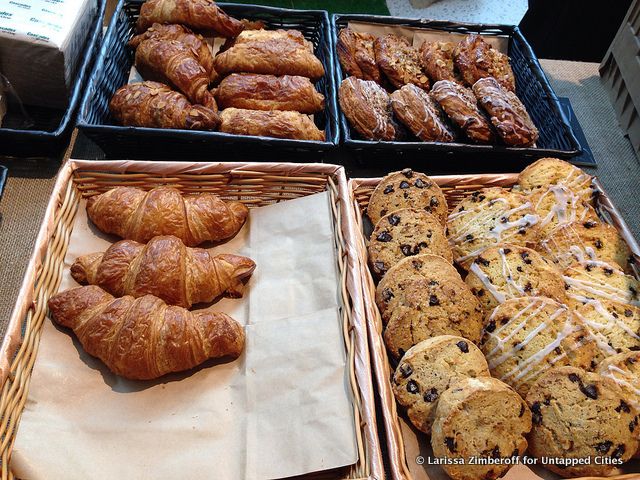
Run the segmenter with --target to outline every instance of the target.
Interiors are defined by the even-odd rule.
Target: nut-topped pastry
[[[479,35],[472,34],[465,37],[456,47],[454,55],[454,62],[462,77],[467,86],[471,87],[480,79],[488,77],[493,77],[508,91],[515,92],[515,77],[510,65],[508,56],[503,54],[494,48]]]
[[[397,118],[417,137],[422,141],[441,142],[452,142],[455,138],[455,134],[448,126],[437,104],[430,98],[429,94],[420,88],[413,84],[408,84],[397,90],[391,94],[391,103],[393,111]]]
[[[456,44],[452,42],[435,42],[424,41],[419,49],[419,56],[424,72],[428,75],[432,82],[436,82],[442,80],[446,80],[455,82],[459,82],[460,78],[455,71],[453,58]]]
[[[407,84],[411,83],[425,90],[429,89],[430,83],[428,77],[422,70],[419,60],[417,51],[409,42],[405,37],[391,34],[388,34],[381,37],[376,38],[374,45],[376,61],[381,70],[394,87],[399,88]]]
[[[376,62],[374,47],[375,36],[368,33],[361,32],[357,32],[349,28],[343,28],[338,35],[338,40],[336,48],[340,63],[346,75],[355,77],[364,80],[371,80],[377,83],[381,83],[381,75],[380,70]]]
[[[495,140],[495,136],[488,118],[479,108],[475,96],[471,90],[466,88],[455,81],[442,80],[435,83],[432,88],[430,95],[440,106],[446,114],[464,133],[473,142],[482,144],[493,143]]]
[[[402,136],[402,131],[399,126],[394,120],[388,93],[374,81],[361,80],[352,76],[342,81],[338,91],[340,107],[347,118],[351,127],[355,129],[363,138],[370,140],[379,140],[392,141]]]
[[[506,89],[493,77],[479,79],[472,87],[479,104],[488,112],[492,123],[504,143],[509,146],[524,147],[533,146],[539,137],[539,133],[522,103],[514,93]]]

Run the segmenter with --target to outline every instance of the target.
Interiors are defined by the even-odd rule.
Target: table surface
[[[640,163],[627,139],[619,128],[614,110],[598,76],[598,64],[562,61],[541,60],[543,67],[558,96],[569,97],[598,164],[598,169],[585,169],[590,173],[598,176],[609,194],[629,225],[636,238],[640,238],[640,206],[635,196],[640,193]],[[4,159],[0,158],[0,163],[9,167],[9,176],[4,195],[0,204],[0,299],[0,338],[4,336],[7,324],[17,296],[49,199],[61,159],[44,160]],[[377,176],[387,172],[359,167],[355,162],[346,160],[345,165],[350,176]],[[474,173],[483,171],[480,164]],[[403,166],[394,164],[392,170]],[[64,157],[71,155],[69,149]]]

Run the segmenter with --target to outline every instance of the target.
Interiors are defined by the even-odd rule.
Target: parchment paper
[[[369,33],[377,36],[381,36],[387,34],[393,34],[406,37],[411,42],[414,47],[418,47],[425,41],[441,41],[458,42],[464,38],[466,34],[423,28],[417,28],[394,25],[357,22],[349,22],[348,27],[356,31]],[[483,35],[483,39],[501,52],[506,54],[508,50],[508,46],[509,38],[505,36],[491,35]]]
[[[100,361],[87,355],[70,331],[58,328],[46,318],[28,398],[17,435],[11,466],[17,477],[27,479],[211,479],[266,479],[286,477],[353,464],[357,461],[352,399],[348,381],[340,315],[333,225],[327,192],[251,210],[249,220],[237,236],[228,243],[215,247],[215,251],[248,255],[258,264],[242,299],[225,299],[209,308],[228,313],[245,326],[247,340],[245,353],[236,361],[209,361],[197,369],[147,382],[128,381],[112,374]],[[78,255],[104,250],[117,239],[100,233],[87,220],[84,201],[79,205],[60,290],[76,286],[67,269]]]

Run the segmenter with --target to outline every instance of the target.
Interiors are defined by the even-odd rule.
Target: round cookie
[[[424,340],[439,335],[459,335],[475,343],[479,342],[482,332],[483,312],[479,303],[462,280],[454,267],[441,257],[430,255],[420,255],[402,260],[388,271],[379,284],[376,293],[376,301],[386,326],[384,333],[384,341],[392,357],[399,360],[409,348]]]
[[[610,300],[601,299],[590,301],[578,307],[575,312],[595,340],[599,350],[595,361],[599,363],[606,357],[630,350],[640,350],[640,307],[614,302]]]
[[[384,216],[376,225],[371,235],[368,250],[369,265],[374,274],[381,277],[394,265],[404,258],[427,253],[441,256],[452,263],[452,254],[441,224],[433,215],[422,210],[410,209],[400,209]]]
[[[629,271],[628,260],[630,256],[630,251],[626,243],[616,228],[606,223],[592,220],[581,222],[573,222],[557,227],[547,236],[540,240],[536,249],[542,256],[562,270],[569,266],[575,259],[582,262],[590,260],[601,260],[608,263],[614,263],[624,270]]]
[[[524,192],[531,192],[541,189],[547,190],[551,185],[561,185],[578,194],[583,201],[592,204],[595,190],[593,186],[592,177],[579,168],[567,162],[554,158],[542,158],[528,166],[519,174],[518,180],[518,184]]]
[[[367,214],[373,225],[377,224],[381,217],[396,210],[404,208],[412,208],[426,211],[433,214],[444,225],[446,221],[448,210],[446,199],[439,186],[424,174],[412,171],[408,168],[398,172],[393,172],[383,178],[375,189],[371,196],[367,210]]]
[[[429,434],[433,423],[439,396],[459,380],[469,377],[489,377],[490,375],[486,360],[476,345],[461,337],[449,335],[441,335],[423,341],[409,349],[403,357],[392,378],[392,386],[396,400],[401,405],[407,408],[408,416],[414,426],[423,432]]]
[[[510,387],[496,379],[487,377],[461,379],[440,396],[432,429],[431,443],[435,457],[452,459],[463,458],[465,464],[441,465],[445,472],[454,480],[495,479],[505,474],[517,457],[523,454],[527,448],[527,441],[525,437],[532,427],[532,414],[523,399]],[[474,465],[470,461],[470,457],[495,458],[507,458],[511,460],[499,463]]]
[[[598,366],[597,373],[609,378],[615,382],[625,393],[626,398],[635,408],[640,410],[640,352],[632,351],[611,356],[603,360]]]
[[[533,427],[529,436],[529,453],[537,458],[590,459],[590,464],[568,465],[560,462],[544,465],[550,470],[564,477],[585,476],[607,476],[617,465],[602,464],[604,459],[627,462],[638,449],[638,412],[628,401],[618,386],[609,378],[574,367],[565,366],[548,370],[531,388],[526,398],[533,415]]]
[[[596,260],[574,261],[563,273],[568,305],[575,309],[591,300],[608,300],[629,305],[640,306],[640,281],[626,274],[615,265]]]
[[[588,369],[595,365],[594,360],[598,352],[597,347],[583,323],[566,306],[546,297],[521,297],[508,300],[498,306],[486,320],[484,336],[480,346],[487,359],[492,376],[508,384],[524,397],[534,382],[550,367],[557,366],[570,365]]]
[[[452,246],[455,262],[467,269],[474,258],[488,248],[499,243],[509,243],[532,247],[539,241],[539,216],[535,214],[532,204],[526,196],[500,187],[493,187],[479,190],[461,200],[448,218],[447,225],[449,242]]]
[[[545,237],[549,235],[558,227],[572,222],[585,223],[585,222],[594,223],[599,221],[597,214],[593,207],[581,198],[579,194],[575,192],[563,185],[552,185],[547,189],[539,189],[532,193],[529,198],[533,205],[535,212],[540,218],[539,226],[541,236]]]
[[[562,276],[556,269],[546,263],[538,253],[526,247],[508,244],[504,244],[486,249],[471,265],[465,281],[473,293],[478,297],[486,313],[490,312],[498,305],[511,298],[526,296],[542,296],[551,298],[562,303],[566,302],[565,288]]]

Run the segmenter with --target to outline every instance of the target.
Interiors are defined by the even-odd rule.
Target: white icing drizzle
[[[631,305],[640,306],[640,300],[633,300],[630,293],[624,290],[605,283],[596,282],[572,278],[567,276],[563,276],[564,281],[569,285],[589,294],[614,301]],[[590,302],[590,298],[580,294],[568,292],[568,296],[583,303]],[[614,269],[614,273],[617,273]]]
[[[526,317],[504,338],[500,338],[500,333],[513,322],[518,318],[536,305],[536,301],[531,301],[525,308],[521,310],[514,316],[513,316],[509,322],[493,332],[487,332],[488,336],[493,337],[496,341],[496,345],[486,356],[488,360],[495,355],[498,350],[502,351],[504,344],[511,340],[511,338],[526,326],[529,321],[534,317],[538,315],[541,310],[545,307],[546,302],[540,302],[540,305],[531,313]],[[496,308],[489,319],[493,321],[497,309]]]
[[[473,262],[470,268],[470,272],[476,275],[483,285],[499,303],[503,303],[506,299],[505,295],[496,289],[496,287],[491,282],[489,278],[480,268],[477,263]]]
[[[634,392],[637,397],[635,404],[638,405],[640,398],[640,388],[637,387],[640,382],[631,372],[627,372],[614,365],[608,365],[607,370],[609,371],[602,372],[602,375],[610,378],[618,384],[629,389]]]
[[[522,296],[527,296],[527,295],[523,287],[520,286],[513,278],[511,269],[507,261],[505,253],[503,248],[498,249],[501,259],[503,276],[506,282],[508,293],[511,298]],[[512,290],[515,290],[515,294],[512,293]]]
[[[561,184],[557,185],[551,185],[547,191],[539,199],[535,207],[536,211],[539,211],[542,202],[548,194],[553,194],[555,202],[545,217],[541,221],[541,225],[545,226],[551,222],[555,216],[557,225],[560,225],[575,221],[578,206],[581,205],[579,197],[572,190]],[[581,218],[585,217],[587,209],[585,207]]]

